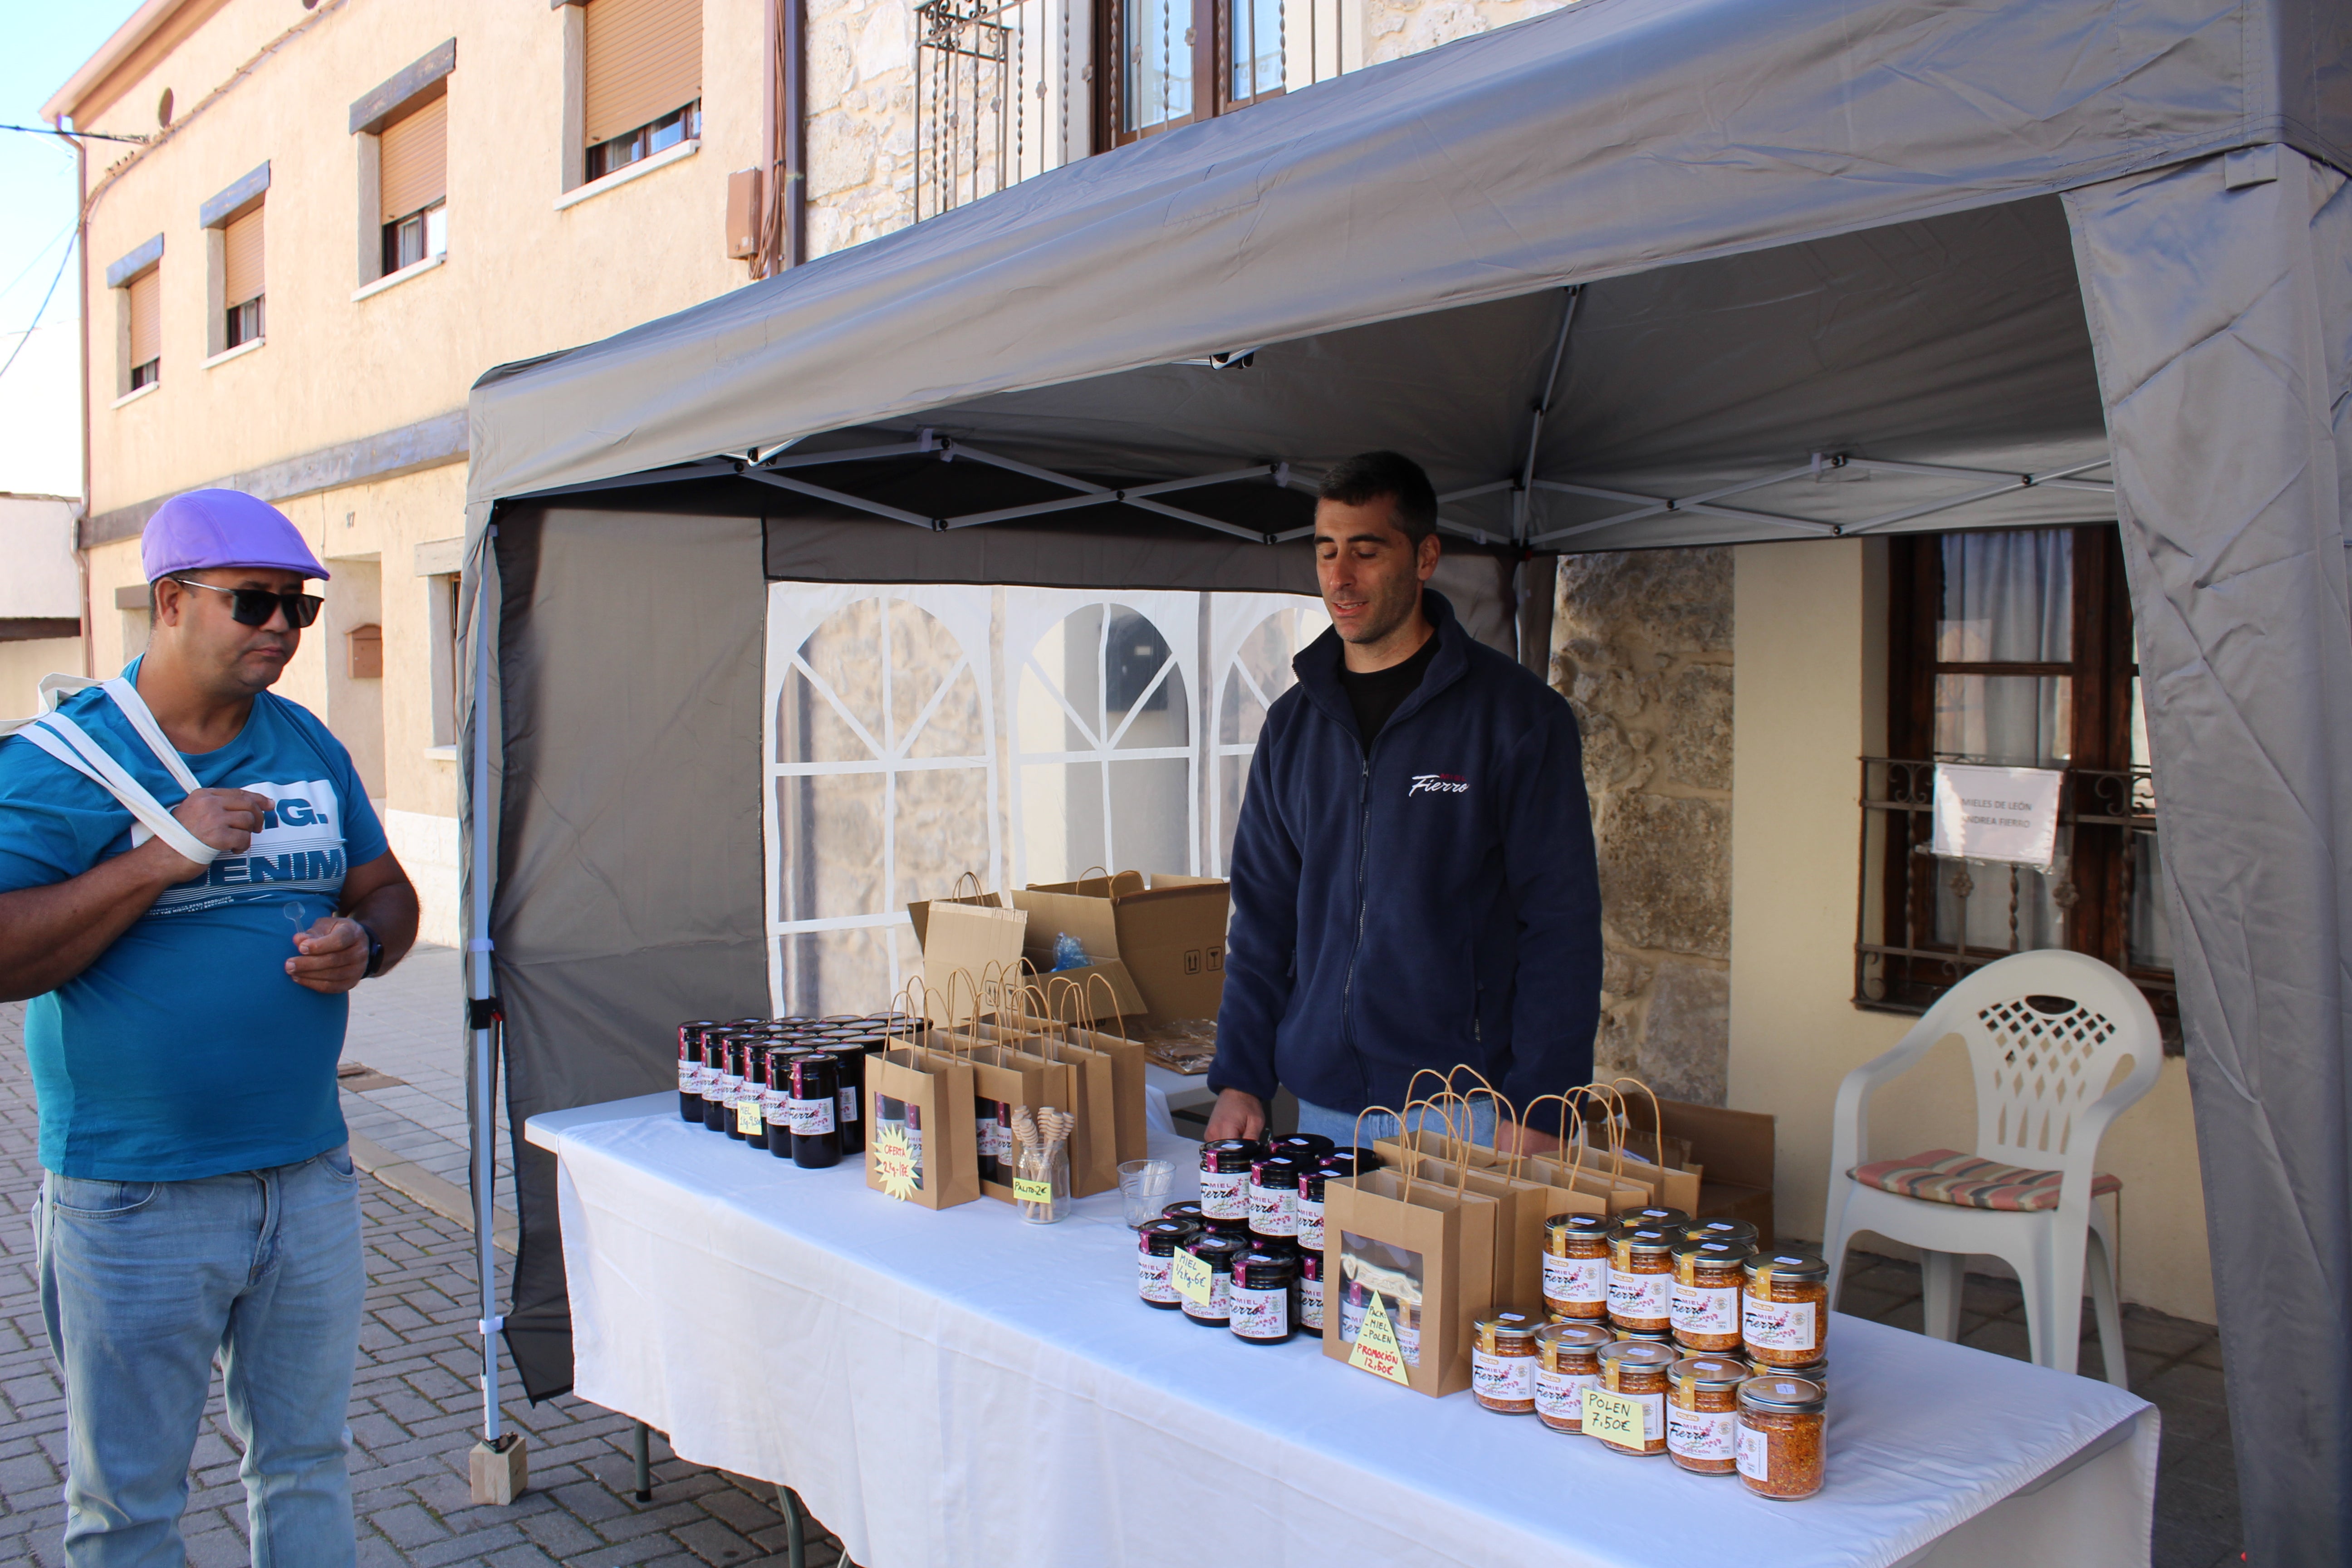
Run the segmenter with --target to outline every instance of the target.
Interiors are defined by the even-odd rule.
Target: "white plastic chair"
[[[2110,1121],[2150,1089],[2160,1069],[2161,1040],[2155,1016],[2137,987],[2113,968],[2081,952],[2052,949],[2006,956],[1957,982],[1895,1047],[1845,1077],[1836,1103],[1824,1244],[1833,1303],[1852,1236],[1864,1230],[1921,1248],[1926,1332],[1947,1342],[1957,1338],[1965,1256],[1997,1256],[2014,1268],[2023,1288],[2032,1362],[2064,1373],[2075,1372],[2086,1259],[2108,1382],[2128,1386],[2119,1309],[2115,1227],[2094,1193],[2097,1146]],[[1974,1070],[1978,1117],[1976,1158],[2016,1172],[1981,1171],[1960,1187],[1992,1185],[1996,1194],[1915,1197],[1866,1184],[1853,1174],[1867,1158],[1867,1101],[1872,1092],[1912,1068],[1932,1047],[1957,1034],[1966,1043]],[[2059,1178],[2055,1205],[2024,1210],[1972,1205],[1969,1200],[2015,1202],[2021,1188],[2046,1190],[2053,1173]],[[1917,1187],[1922,1171],[1888,1173],[1885,1166],[1927,1166],[1927,1155],[1871,1165],[1875,1177]],[[2108,1089],[2118,1061],[2129,1056],[2129,1074]]]

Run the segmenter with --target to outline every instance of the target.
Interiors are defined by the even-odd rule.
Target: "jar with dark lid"
[[[1540,1421],[1549,1429],[1570,1435],[1581,1433],[1581,1405],[1583,1391],[1599,1384],[1598,1352],[1613,1340],[1611,1331],[1598,1323],[1555,1321],[1546,1324],[1536,1335],[1537,1359],[1535,1408]]]
[[[1180,1307],[1189,1320],[1206,1326],[1228,1327],[1230,1317],[1230,1294],[1234,1260],[1253,1250],[1245,1237],[1202,1234],[1180,1244],[1181,1249],[1207,1265],[1212,1274],[1210,1298],[1205,1303],[1183,1298]]]
[[[1353,1161],[1356,1173],[1367,1173],[1381,1169],[1384,1162],[1375,1150],[1368,1146],[1342,1146],[1333,1150],[1325,1158],[1345,1157]]]
[[[730,1108],[732,1043],[728,1026],[722,1025],[704,1029],[701,1034],[705,1070],[702,1079],[705,1128],[713,1132],[730,1131]]]
[[[1298,1259],[1295,1250],[1255,1247],[1237,1256],[1234,1261],[1228,1309],[1230,1331],[1250,1343],[1281,1343],[1290,1339],[1293,1330],[1292,1300]]]
[[[1298,1158],[1277,1152],[1257,1160],[1251,1167],[1247,1192],[1249,1229],[1256,1237],[1295,1238],[1297,1227],[1297,1203],[1299,1182],[1307,1168]]]
[[[701,1088],[702,1067],[699,1040],[700,1030],[718,1026],[712,1020],[698,1020],[679,1024],[677,1033],[677,1086],[682,1121],[698,1125],[703,1123],[705,1113]]]
[[[1664,1224],[1647,1222],[1630,1223],[1622,1219],[1610,1231],[1609,1320],[1622,1331],[1669,1333],[1672,1328],[1671,1305],[1674,1267],[1673,1252],[1679,1232]]]
[[[1585,1430],[1616,1451],[1648,1456],[1666,1452],[1665,1409],[1669,1384],[1667,1370],[1678,1358],[1673,1347],[1646,1342],[1620,1339],[1598,1351],[1602,1391],[1626,1397],[1637,1407],[1640,1444],[1633,1443],[1633,1433],[1616,1435],[1595,1429],[1588,1404]]]
[[[1325,1290],[1323,1276],[1324,1257],[1320,1250],[1301,1250],[1298,1260],[1298,1279],[1295,1294],[1298,1326],[1320,1337],[1325,1329]]]
[[[1201,1223],[1204,1233],[1230,1237],[1248,1242],[1255,1240],[1248,1227],[1248,1221],[1244,1218],[1229,1218],[1204,1215]]]
[[[1502,1309],[1473,1321],[1473,1387],[1475,1398],[1482,1408],[1500,1414],[1532,1414],[1536,1411],[1537,1337],[1544,1323],[1539,1312]]]
[[[1727,1475],[1736,1471],[1735,1436],[1738,1426],[1738,1390],[1751,1374],[1747,1363],[1729,1356],[1699,1355],[1675,1362],[1668,1370],[1667,1448],[1676,1466],[1696,1473]]]
[[[1736,1444],[1738,1470],[1750,1492],[1778,1500],[1807,1498],[1820,1489],[1824,1479],[1825,1397],[1821,1387],[1809,1380],[1780,1373],[1756,1376],[1739,1385]]]
[[[1621,1211],[1614,1217],[1618,1224],[1629,1226],[1642,1224],[1660,1226],[1678,1230],[1687,1226],[1693,1218],[1686,1211],[1666,1205],[1650,1205]]]
[[[1744,1285],[1743,1265],[1753,1253],[1746,1244],[1687,1235],[1674,1249],[1675,1281],[1671,1294],[1672,1329],[1677,1342],[1696,1352],[1738,1352],[1742,1347],[1741,1300]]]
[[[1200,1156],[1201,1201],[1207,1218],[1248,1221],[1247,1183],[1251,1168],[1264,1154],[1264,1147],[1258,1141],[1234,1139],[1203,1143]]]
[[[1744,1262],[1745,1293],[1742,1302],[1742,1335],[1748,1357],[1762,1372],[1819,1361],[1824,1355],[1828,1312],[1827,1264],[1816,1255],[1778,1249],[1753,1255]]]
[[[826,1052],[791,1057],[787,1111],[792,1138],[792,1152],[794,1165],[809,1169],[829,1168],[839,1163],[843,1153],[837,1128],[839,1074],[838,1059]]]
[[[1757,1226],[1748,1221],[1727,1218],[1696,1218],[1684,1227],[1684,1236],[1689,1239],[1710,1239],[1743,1245],[1752,1250],[1760,1246]]]
[[[1596,1214],[1554,1215],[1545,1221],[1545,1252],[1542,1261],[1542,1292],[1547,1310],[1556,1317],[1574,1321],[1601,1321],[1608,1316],[1608,1282],[1609,1268],[1608,1219]]]
[[[845,1157],[863,1152],[866,1145],[862,1110],[862,1093],[869,1058],[883,1049],[885,1042],[879,1034],[861,1033],[840,1042],[829,1048],[841,1066],[836,1119]]]
[[[1297,1237],[1302,1248],[1318,1251],[1324,1247],[1324,1220],[1327,1181],[1352,1177],[1360,1167],[1356,1157],[1360,1151],[1333,1151],[1316,1158],[1300,1172],[1297,1204]]]
[[[1201,1205],[1196,1200],[1185,1200],[1169,1204],[1161,1210],[1161,1217],[1179,1220],[1193,1226],[1196,1229],[1202,1227],[1205,1216]]]
[[[1199,1234],[1196,1226],[1185,1221],[1162,1217],[1138,1227],[1139,1293],[1145,1305],[1162,1310],[1175,1310],[1181,1304],[1171,1274],[1172,1257],[1181,1246]]]
[[[793,1044],[764,1044],[758,1054],[762,1089],[761,1098],[761,1135],[751,1141],[778,1158],[789,1158],[792,1152],[788,1110],[790,1061],[796,1055],[804,1053],[804,1047]]]
[[[1336,1146],[1334,1141],[1322,1135],[1299,1132],[1294,1132],[1270,1138],[1266,1141],[1269,1153],[1287,1155],[1301,1161],[1302,1164],[1310,1168],[1321,1156],[1334,1152]]]

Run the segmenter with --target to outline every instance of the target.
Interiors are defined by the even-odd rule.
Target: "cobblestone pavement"
[[[451,1184],[467,1186],[470,1168],[461,954],[450,948],[418,946],[390,974],[364,983],[353,992],[343,1058],[345,1072],[361,1064],[399,1083],[347,1078],[341,1101],[350,1130]],[[511,1193],[510,1151],[502,1106],[499,1112],[499,1177],[501,1193]]]
[[[472,1507],[466,1468],[480,1415],[478,1341],[468,1295],[474,1255],[469,1232],[372,1181],[361,1188],[369,1291],[350,1417],[361,1563],[368,1568],[436,1568],[478,1563],[501,1568],[600,1568],[782,1565],[786,1531],[768,1486],[682,1463],[655,1437],[654,1501],[632,1501],[631,1422],[570,1396],[532,1407],[518,1396],[505,1404],[505,1419],[529,1433],[530,1490],[510,1508]],[[29,1208],[39,1185],[34,1100],[22,1050],[23,1004],[0,1005],[0,1562],[60,1564],[65,1409],[38,1307]],[[193,1568],[222,1568],[248,1562],[238,1456],[216,1389],[196,1451],[184,1529]],[[811,1568],[835,1568],[838,1550],[812,1525]]]

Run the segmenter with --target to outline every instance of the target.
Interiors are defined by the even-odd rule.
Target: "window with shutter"
[[[160,376],[160,267],[151,268],[128,283],[130,385],[134,390],[155,382]]]
[[[263,337],[264,251],[263,206],[258,205],[223,227],[223,298],[226,302],[222,346],[230,349]]]
[[[444,253],[446,246],[446,97],[443,95],[383,130],[379,153],[379,185],[383,231],[383,271],[388,274]]]
[[[586,177],[593,179],[698,134],[702,57],[701,0],[590,0],[584,14],[584,137],[588,151]]]

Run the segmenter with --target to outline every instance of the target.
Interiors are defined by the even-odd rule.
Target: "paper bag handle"
[[[1507,1098],[1501,1095],[1481,1071],[1465,1064],[1458,1064],[1447,1072],[1448,1089],[1453,1090],[1454,1075],[1466,1073],[1477,1082],[1496,1108],[1496,1131],[1492,1147],[1498,1159],[1502,1158],[1499,1147],[1499,1133],[1504,1118],[1507,1113],[1516,1130],[1522,1125],[1517,1109]],[[1517,1180],[1524,1152],[1516,1147],[1505,1174]],[[1468,1104],[1468,1096],[1461,1096],[1466,1108]],[[1465,1140],[1475,1135],[1465,1131]]]
[[[966,896],[963,890],[965,881],[971,883],[971,897],[986,897],[986,890],[982,880],[976,872],[967,869],[959,875],[950,894],[950,901],[960,901]]]
[[[1097,972],[1087,974],[1086,992],[1090,1015],[1094,1027],[1099,1028],[1101,1015],[1092,1013],[1091,1001],[1094,986],[1100,983],[1110,1004],[1111,1015],[1121,1040],[1131,1041],[1118,1001],[1116,990],[1106,976]]]

